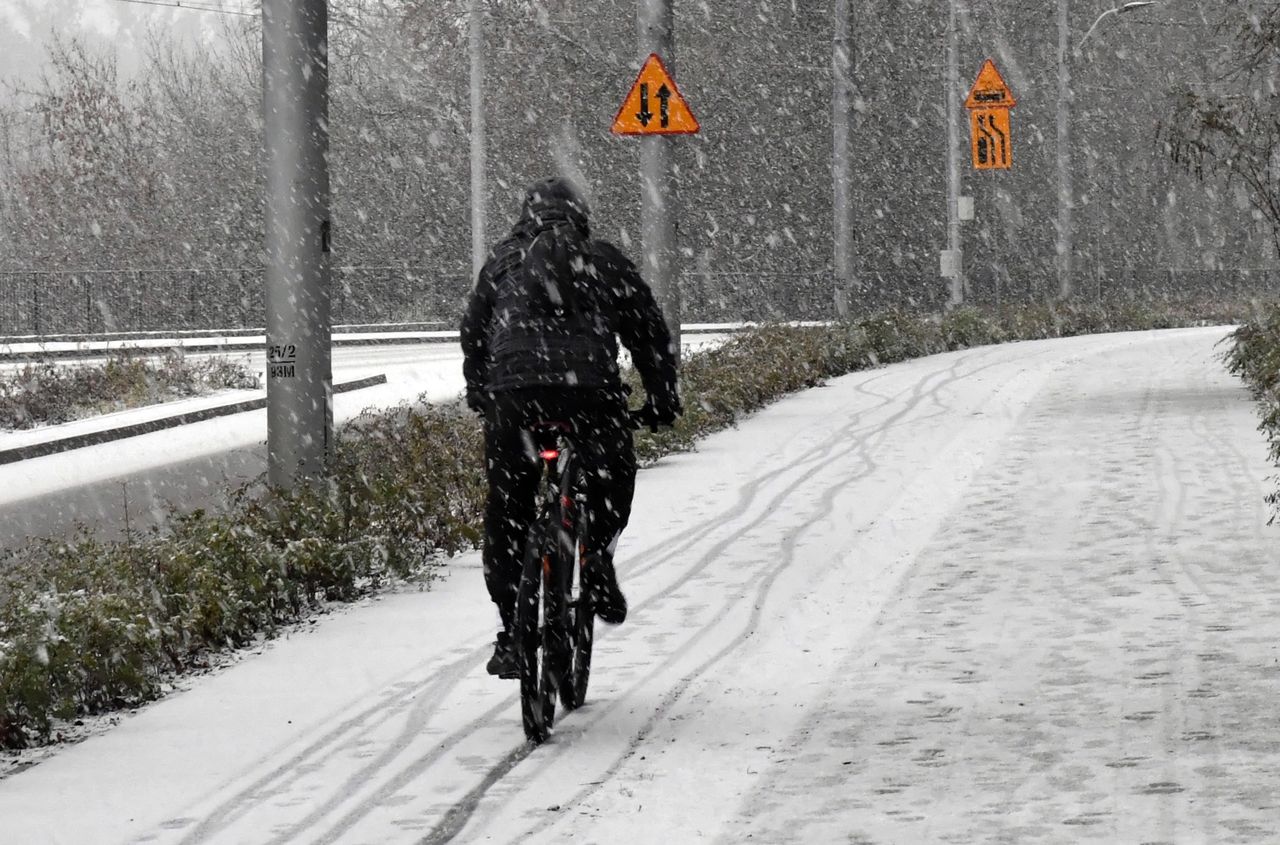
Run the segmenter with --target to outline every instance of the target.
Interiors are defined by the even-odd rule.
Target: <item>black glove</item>
[[[668,394],[649,395],[644,404],[636,413],[637,420],[653,428],[659,425],[666,426],[671,426],[683,411],[678,395],[672,392]]]
[[[492,399],[492,393],[475,389],[469,387],[466,391],[466,395],[465,400],[468,408],[480,415],[484,416]]]

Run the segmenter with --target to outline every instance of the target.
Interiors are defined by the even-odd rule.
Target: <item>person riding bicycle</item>
[[[519,673],[512,635],[523,547],[534,517],[541,467],[530,429],[541,421],[562,423],[583,469],[589,512],[583,573],[583,584],[602,622],[621,625],[627,614],[627,602],[617,583],[612,554],[629,519],[636,473],[631,418],[617,360],[618,340],[628,350],[648,395],[640,416],[653,423],[670,424],[683,412],[678,395],[675,350],[661,310],[634,265],[613,244],[590,237],[587,203],[566,179],[550,178],[532,184],[525,192],[521,214],[510,235],[493,247],[472,291],[461,325],[467,405],[484,417],[486,475],[489,487],[484,523],[484,575],[490,598],[497,606],[502,625],[487,671],[509,678]]]

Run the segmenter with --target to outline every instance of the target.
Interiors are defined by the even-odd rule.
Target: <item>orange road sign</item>
[[[616,116],[611,128],[612,133],[623,135],[647,135],[696,134],[700,128],[687,103],[657,54],[650,54]]]
[[[1011,90],[991,59],[986,59],[965,102],[965,108],[972,109],[1013,108],[1017,103]]]
[[[1007,170],[1012,168],[1011,116],[1009,108],[974,109],[970,110],[973,166],[977,170]]]

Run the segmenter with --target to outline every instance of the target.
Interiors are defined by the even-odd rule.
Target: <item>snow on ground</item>
[[[402,591],[333,615],[30,769],[0,781],[0,813],[14,842],[744,842],[1272,842],[1280,838],[1280,629],[1275,528],[1266,527],[1267,462],[1252,403],[1213,357],[1222,328],[1031,342],[943,355],[853,375],[793,397],[641,474],[634,519],[618,555],[632,618],[598,636],[589,706],[561,720],[547,746],[524,747],[514,684],[483,675],[494,623],[475,553],[457,558],[430,592]]]

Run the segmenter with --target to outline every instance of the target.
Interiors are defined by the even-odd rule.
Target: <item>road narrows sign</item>
[[[674,81],[657,54],[650,54],[616,116],[611,128],[615,135],[656,135],[696,134],[700,126]]]
[[[1012,170],[1012,131],[1011,110],[1017,103],[1011,90],[992,61],[988,59],[984,63],[964,105],[970,112],[972,158],[974,169],[979,170]]]

